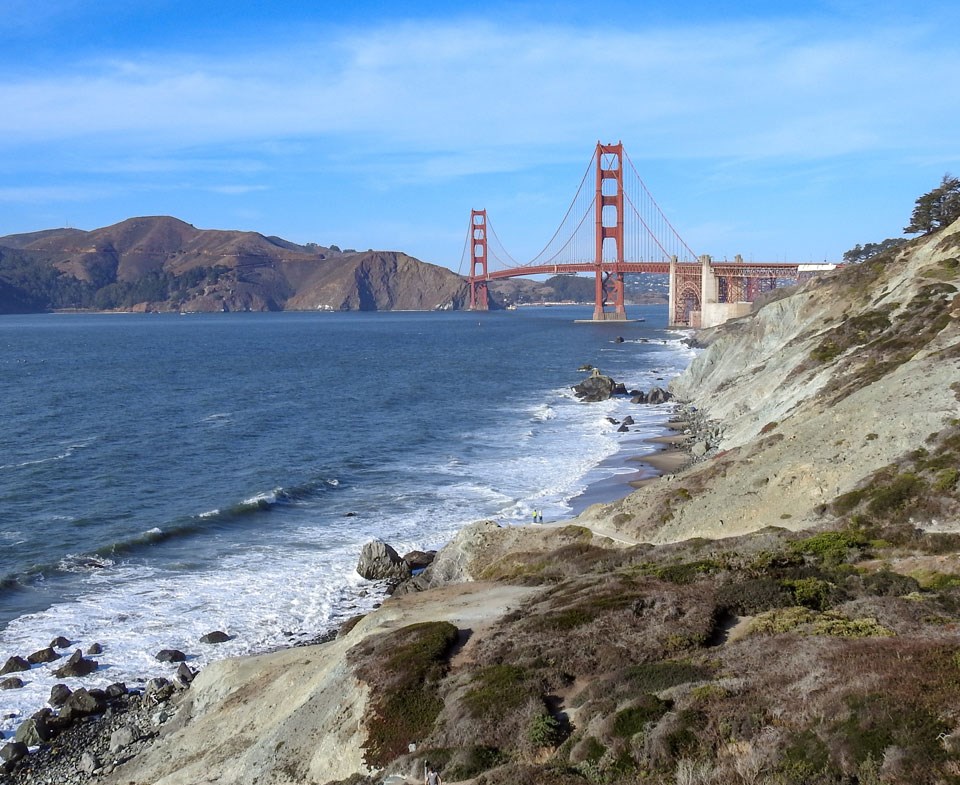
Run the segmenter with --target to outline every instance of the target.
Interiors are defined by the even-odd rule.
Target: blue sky
[[[92,229],[138,215],[173,215],[202,228],[253,230],[301,242],[404,251],[424,260],[458,269],[471,208],[486,208],[499,238],[517,260],[531,259],[550,238],[570,204],[597,141],[622,141],[639,173],[679,233],[697,253],[775,261],[836,261],[850,246],[900,235],[918,195],[936,186],[944,172],[960,173],[960,6],[953,2],[637,2],[243,2],[160,0],[0,0],[0,235],[64,226]]]

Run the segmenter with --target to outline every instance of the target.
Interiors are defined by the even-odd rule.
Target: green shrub
[[[594,736],[589,736],[584,739],[584,748],[583,752],[584,760],[590,762],[595,763],[599,762],[604,755],[607,748],[602,744]]]
[[[916,591],[920,588],[918,581],[914,578],[884,569],[873,573],[869,573],[863,576],[862,581],[865,591],[872,595],[879,596],[890,596],[897,597],[906,595]]]
[[[808,624],[817,618],[817,614],[808,608],[798,607],[791,607],[780,609],[771,610],[757,616],[750,624],[749,630],[750,634],[780,634],[793,631],[802,625]]]
[[[850,531],[826,531],[811,537],[792,542],[789,547],[795,552],[820,558],[825,562],[836,564],[844,561],[852,550],[865,548],[868,544],[868,539],[861,533]]]
[[[854,695],[847,698],[848,716],[836,724],[833,730],[848,750],[852,759],[858,764],[870,758],[882,760],[887,749],[893,745],[903,750],[904,759],[901,764],[915,775],[929,773],[931,765],[946,758],[946,752],[937,737],[949,729],[934,714],[922,707],[885,693],[871,693],[864,695]]]
[[[500,715],[520,707],[532,696],[538,693],[530,684],[527,671],[523,668],[511,665],[492,665],[481,669],[474,674],[471,683],[471,687],[464,695],[463,702],[471,715],[477,718],[493,714]]]
[[[659,579],[680,585],[690,584],[704,577],[715,574],[723,570],[724,566],[721,562],[711,559],[700,560],[675,564],[659,565],[650,568],[650,573]]]
[[[922,493],[926,486],[925,480],[912,473],[897,474],[886,484],[872,490],[870,500],[867,506],[868,513],[882,517],[889,517],[903,510],[906,505]]]
[[[886,637],[894,635],[892,631],[880,624],[876,619],[868,618],[847,619],[838,614],[834,615],[828,613],[815,620],[812,629],[812,634],[846,638]]]
[[[636,701],[634,705],[618,712],[614,717],[612,731],[614,736],[622,738],[629,738],[643,731],[645,724],[658,720],[671,709],[672,702],[662,700],[651,694],[645,694]]]
[[[445,764],[441,764],[444,780],[454,782],[471,779],[507,761],[507,757],[496,747],[472,746],[454,750]],[[435,754],[431,751],[430,755],[435,765],[442,762],[433,759]]]
[[[805,578],[796,580],[787,580],[782,583],[793,593],[793,604],[817,610],[825,610],[835,604],[834,598],[838,595],[837,587],[827,581],[815,578]]]
[[[538,747],[551,747],[556,745],[560,738],[560,723],[552,716],[545,712],[535,716],[531,722],[528,731],[528,737],[532,744]]]
[[[679,684],[710,679],[713,675],[709,668],[687,662],[666,660],[632,666],[626,670],[625,675],[633,687],[644,692],[651,693],[659,692]]]
[[[715,599],[718,609],[734,615],[752,615],[775,608],[785,607],[792,604],[792,592],[774,577],[764,576],[738,581],[731,581],[718,587]]]
[[[936,492],[944,493],[953,490],[957,483],[958,478],[960,474],[956,468],[943,468],[936,475],[933,487]]]
[[[371,690],[370,710],[366,718],[368,737],[364,746],[367,765],[382,767],[406,751],[409,741],[427,736],[444,703],[438,696],[436,684],[445,673],[447,656],[458,638],[458,628],[447,622],[428,622],[409,626],[367,640],[354,647],[347,656],[353,661],[358,661],[357,676],[369,683]]]
[[[777,770],[785,777],[787,782],[805,784],[827,780],[823,776],[831,772],[831,765],[829,751],[826,745],[813,730],[807,729],[795,735],[783,755]]]
[[[810,352],[810,358],[819,363],[826,363],[833,360],[843,352],[843,348],[835,342],[831,340],[826,340]]]

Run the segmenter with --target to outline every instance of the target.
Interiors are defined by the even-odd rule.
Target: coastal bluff
[[[819,782],[940,783],[960,772],[960,439],[960,223],[865,261],[772,295],[751,314],[697,336],[704,350],[670,387],[685,412],[718,434],[685,469],[656,479],[614,503],[591,506],[575,520],[544,526],[504,527],[481,521],[464,528],[422,575],[406,583],[376,610],[343,626],[331,642],[211,664],[176,699],[179,709],[146,750],[96,781],[118,785],[254,782],[369,785],[422,781],[424,764],[437,764],[446,783],[557,785],[742,782],[797,785]]]

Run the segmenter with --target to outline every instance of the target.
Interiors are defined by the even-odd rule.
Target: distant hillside
[[[305,246],[253,232],[201,230],[174,217],[135,217],[109,227],[89,231],[58,229],[0,237],[0,313],[71,309],[160,311],[377,310],[461,309],[470,299],[465,281],[449,270],[391,251],[345,252],[312,244]]]

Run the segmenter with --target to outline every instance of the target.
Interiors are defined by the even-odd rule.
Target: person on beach
[[[425,776],[425,785],[442,785],[442,779],[433,766],[430,766]]]

